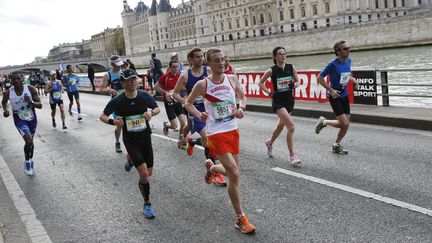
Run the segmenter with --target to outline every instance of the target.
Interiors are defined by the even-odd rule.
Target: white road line
[[[358,189],[340,184],[329,181],[311,176],[306,175],[298,173],[288,170],[276,167],[271,169],[271,170],[286,174],[292,176],[310,181],[331,187],[347,192],[361,196],[367,198],[373,199],[381,202],[399,207],[430,216],[432,216],[432,210],[408,203],[383,196]]]
[[[180,140],[172,138],[171,138],[164,135],[163,135],[152,133],[152,135],[166,140],[172,141],[177,143]],[[199,145],[197,145],[193,146],[201,150],[204,150],[204,147],[203,147]]]
[[[39,220],[38,220],[34,211],[14,177],[4,159],[0,153],[0,174],[7,190],[12,199],[21,219],[25,226],[27,232],[32,242],[50,243],[51,242],[50,238],[42,225]]]

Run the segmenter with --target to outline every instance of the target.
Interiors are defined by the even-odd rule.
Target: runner
[[[120,81],[120,76],[122,73],[121,66],[124,64],[120,57],[114,55],[110,58],[111,62],[112,69],[108,73],[104,75],[103,79],[103,83],[101,88],[101,92],[108,92],[111,96],[113,98],[120,94],[124,92],[124,90]],[[115,129],[115,149],[117,153],[122,153],[121,145],[119,140],[122,130],[122,126],[117,126]],[[116,113],[113,113],[113,118],[116,119],[117,117]]]
[[[139,175],[139,188],[144,200],[143,211],[145,218],[151,219],[155,217],[149,198],[150,192],[150,187],[149,178],[152,174],[153,168],[153,152],[151,138],[151,129],[149,122],[153,116],[159,114],[160,110],[153,97],[144,91],[137,90],[137,75],[133,70],[127,69],[121,75],[121,82],[125,90],[125,92],[110,100],[100,117],[100,121],[109,124],[123,127],[123,141],[128,152]],[[108,116],[114,112],[119,116],[115,119],[110,119]]]
[[[65,123],[65,117],[63,100],[62,93],[62,85],[61,81],[56,79],[56,73],[54,70],[50,71],[50,82],[48,82],[45,88],[45,94],[49,93],[49,100],[51,108],[52,124],[53,127],[56,128],[55,113],[56,115],[56,108],[57,104],[59,106],[62,123],[62,127],[63,129],[67,129],[67,127]]]
[[[167,122],[163,122],[163,132],[166,137],[170,129],[174,130],[178,129],[178,123],[175,117],[177,117],[180,123],[179,136],[179,141],[181,141],[183,136],[182,131],[186,125],[186,117],[185,112],[181,103],[176,101],[172,96],[173,90],[178,80],[180,75],[177,70],[178,70],[178,61],[170,61],[168,69],[166,73],[161,76],[158,82],[155,87],[156,91],[163,94],[164,103],[166,111],[167,116],[169,121],[169,126]]]
[[[335,142],[332,146],[331,152],[347,155],[348,151],[339,144],[346,134],[350,123],[350,107],[347,89],[349,81],[355,82],[355,88],[358,89],[358,83],[353,78],[351,74],[351,60],[349,57],[350,46],[343,40],[337,42],[333,47],[336,58],[329,62],[323,71],[319,75],[317,79],[322,86],[325,87],[328,92],[328,96],[329,102],[336,116],[336,120],[327,120],[322,115],[318,120],[315,130],[316,134],[319,134],[322,129],[328,125],[339,129]],[[328,75],[330,75],[330,85],[328,85],[324,78]]]
[[[81,111],[81,109],[79,97],[78,84],[79,80],[77,75],[73,72],[72,66],[69,63],[66,67],[66,71],[63,76],[63,85],[64,85],[70,102],[68,111],[71,116],[72,114],[73,99],[75,96],[75,99],[77,106],[78,117],[77,120],[82,120]]]
[[[13,87],[5,91],[3,96],[2,105],[4,110],[3,117],[9,117],[10,113],[8,107],[8,101],[10,100],[15,125],[25,142],[24,151],[25,156],[24,169],[24,173],[29,176],[33,175],[35,163],[33,159],[34,146],[33,142],[33,138],[36,131],[37,123],[35,108],[42,109],[42,104],[36,89],[32,86],[24,85],[21,75],[17,74],[12,74],[10,77]]]
[[[188,112],[201,120],[206,122],[208,137],[208,146],[212,154],[216,156],[220,160],[222,164],[214,165],[213,160],[207,159],[205,163],[207,170],[205,177],[205,182],[210,183],[213,181],[214,173],[221,173],[228,176],[229,180],[228,187],[228,193],[237,217],[234,225],[244,233],[254,233],[255,227],[251,224],[243,213],[240,203],[239,174],[239,133],[236,118],[243,118],[246,105],[246,98],[242,90],[239,81],[235,75],[224,75],[224,53],[219,49],[211,49],[207,51],[207,63],[213,73],[206,78],[198,82],[193,88],[186,101],[185,106]],[[204,97],[205,111],[199,111],[193,103],[200,96]],[[236,106],[236,95],[239,100],[239,110]]]
[[[272,148],[273,143],[281,133],[285,126],[287,129],[286,141],[288,147],[290,164],[294,166],[298,166],[301,164],[301,160],[296,157],[294,150],[294,146],[293,137],[295,129],[295,125],[291,115],[294,105],[293,89],[298,86],[298,78],[297,73],[293,65],[285,63],[286,55],[286,50],[282,47],[277,47],[273,49],[273,61],[275,65],[267,70],[259,81],[259,85],[262,91],[272,97],[272,104],[273,112],[275,112],[279,118],[278,124],[274,130],[270,139],[265,142],[267,149],[267,153],[269,157],[273,157]],[[264,83],[270,76],[274,92],[265,87]]]
[[[184,105],[185,103],[185,99],[181,97],[180,93],[184,90],[189,94],[196,83],[205,78],[210,70],[203,66],[203,51],[199,48],[194,48],[187,55],[188,60],[191,65],[190,69],[181,74],[173,93],[174,99],[180,102]],[[183,135],[180,141],[183,145],[185,143],[185,139],[190,131],[192,134],[196,132],[200,134],[201,139],[193,140],[190,135],[187,139],[187,152],[189,156],[192,156],[195,144],[202,145],[207,144],[207,136],[205,127],[205,123],[195,116],[192,115],[188,120],[188,126],[183,131]],[[192,102],[199,111],[204,112],[205,110],[203,97],[201,96]],[[227,186],[226,181],[220,173],[216,173],[214,182],[216,186]],[[204,152],[206,158],[216,162],[215,158],[211,158],[208,147],[204,146]]]

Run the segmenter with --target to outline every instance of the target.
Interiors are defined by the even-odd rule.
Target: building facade
[[[239,40],[263,36],[278,35],[284,33],[328,28],[339,25],[347,25],[375,21],[383,21],[387,19],[416,14],[425,11],[431,11],[432,0],[192,0],[181,4],[174,8],[170,4],[168,0],[160,0],[159,4],[154,0],[150,8],[140,1],[135,9],[131,9],[126,0],[123,0],[124,8],[122,12],[123,30],[125,39],[126,55],[132,55],[174,48]]]
[[[111,39],[115,36],[117,31],[122,31],[122,27],[119,27],[115,28],[108,28],[106,29],[102,32],[91,36],[90,43],[91,53],[91,57],[95,59],[102,58],[110,57],[112,55],[119,55],[118,51],[113,48],[110,47],[110,43]]]

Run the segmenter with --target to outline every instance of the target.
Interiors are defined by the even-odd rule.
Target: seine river
[[[356,52],[354,48],[350,55],[352,62],[352,69],[357,70],[392,69],[430,69],[431,71],[388,72],[388,80],[389,84],[427,84],[432,85],[432,45],[429,46],[398,48],[364,51],[360,51]],[[286,62],[294,64],[297,70],[322,70],[329,61],[336,57],[332,54],[323,54],[321,55],[316,55],[292,57],[287,57]],[[269,47],[269,59],[254,60],[234,62],[232,64],[237,72],[258,71],[266,71],[273,63],[271,57],[271,50]],[[390,97],[390,105],[420,107],[425,107],[432,108],[432,98]],[[411,87],[389,86],[389,94],[427,95],[432,96],[432,87]],[[378,84],[380,82],[379,72],[377,73]],[[381,96],[379,96],[377,101],[381,104]],[[378,87],[378,93],[380,93],[380,87]]]

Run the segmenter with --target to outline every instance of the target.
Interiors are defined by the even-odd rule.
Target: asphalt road
[[[432,143],[432,133],[420,131],[388,127],[352,124],[343,145],[349,150],[349,156],[337,155],[329,152],[337,130],[325,127],[319,136],[314,133],[315,119],[296,117],[295,146],[298,156],[305,162],[301,168],[293,168],[288,163],[288,152],[282,136],[274,144],[274,158],[267,158],[264,143],[278,120],[274,114],[247,112],[246,117],[239,121],[241,140],[240,172],[242,205],[245,213],[257,229],[255,235],[244,235],[234,228],[234,213],[225,189],[206,184],[203,178],[205,170],[203,151],[197,150],[191,158],[173,142],[162,135],[162,123],[166,118],[163,104],[159,103],[163,112],[150,121],[154,127],[152,140],[155,153],[154,174],[151,179],[151,199],[156,216],[154,220],[146,220],[141,213],[142,199],[138,187],[137,171],[124,172],[125,153],[115,154],[113,127],[97,120],[110,97],[80,93],[84,120],[80,122],[67,114],[67,131],[52,128],[47,97],[43,97],[44,108],[37,113],[39,121],[35,144],[36,175],[30,178],[23,173],[23,143],[10,118],[0,118],[0,152],[38,220],[52,242],[341,242],[432,242],[432,160],[430,154]],[[6,184],[3,166],[0,183],[0,229],[6,242],[26,242],[37,241],[28,232],[19,210]],[[177,138],[172,131],[168,137]]]

